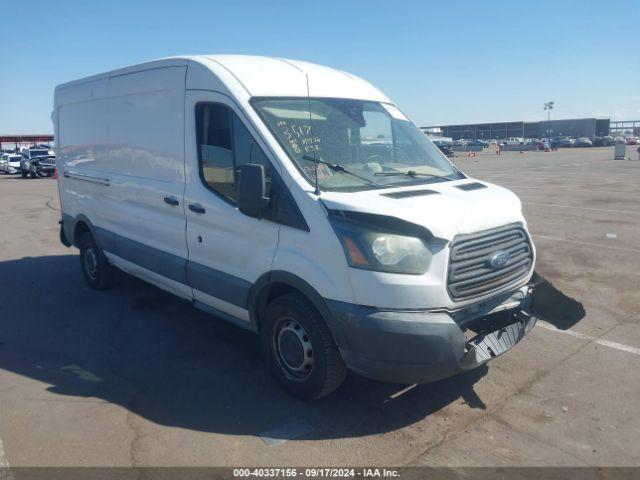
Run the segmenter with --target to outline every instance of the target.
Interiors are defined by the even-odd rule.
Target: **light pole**
[[[550,141],[550,135],[551,131],[550,126],[550,113],[554,106],[554,102],[553,101],[549,101],[549,102],[544,103],[544,110],[547,111],[548,115],[547,128],[547,140]]]

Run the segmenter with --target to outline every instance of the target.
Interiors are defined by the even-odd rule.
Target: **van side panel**
[[[122,74],[101,80],[99,89],[90,82],[69,86],[56,93],[56,103],[59,107],[59,125],[62,156],[59,167],[63,175],[61,193],[64,214],[74,217],[82,213],[92,223],[101,245],[115,264],[126,270],[124,261],[143,267],[135,273],[146,279],[145,271],[153,272],[171,280],[166,288],[182,296],[191,296],[186,277],[187,251],[185,233],[186,224],[183,201],[185,181],[184,168],[184,102],[186,66],[174,66]]]
[[[109,209],[102,227],[115,234],[121,257],[155,272],[171,258],[170,279],[186,284],[185,268],[187,256],[183,198],[184,186],[184,97],[185,67],[168,67],[129,74],[111,78],[109,88],[109,163],[111,188],[108,195]],[[179,204],[173,206],[166,203],[165,197],[176,199]]]
[[[108,164],[109,146],[107,120],[108,122],[108,80],[104,79],[66,88],[56,90],[57,120],[56,126],[57,166],[60,174],[59,183],[60,194],[63,213],[75,217],[81,213],[98,223],[103,222],[98,185],[89,181],[81,181],[69,177],[65,174],[74,172],[95,177],[105,176],[98,166]]]
[[[172,182],[184,181],[184,98],[186,67],[169,67],[112,77],[109,84],[110,109],[109,122],[109,137],[111,146],[109,162],[111,170],[127,176],[137,176],[158,181]]]

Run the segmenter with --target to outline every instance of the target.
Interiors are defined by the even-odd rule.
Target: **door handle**
[[[199,204],[189,204],[188,208],[192,211],[192,212],[200,214],[203,214],[207,211]]]
[[[175,206],[179,205],[179,202],[175,197],[171,196],[166,196],[168,197],[164,197],[164,202],[170,205]]]

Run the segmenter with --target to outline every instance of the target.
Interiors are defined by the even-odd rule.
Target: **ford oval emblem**
[[[489,261],[489,265],[494,269],[498,269],[504,267],[509,261],[511,256],[509,252],[503,250],[495,253],[490,257]]]

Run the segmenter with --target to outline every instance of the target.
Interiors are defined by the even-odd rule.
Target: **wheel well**
[[[262,318],[261,318],[270,302],[282,295],[293,293],[297,293],[301,295],[311,303],[318,311],[326,323],[334,339],[339,346],[345,344],[345,339],[342,333],[340,322],[337,321],[325,300],[313,287],[294,275],[284,272],[272,272],[272,277],[277,276],[271,281],[261,287],[254,295],[250,295],[249,306],[251,320],[259,332]]]
[[[275,299],[288,293],[299,293],[304,296],[304,293],[289,284],[281,282],[274,282],[265,286],[260,292],[255,303],[255,317],[258,328],[259,328],[261,321],[261,315],[263,315],[265,308]]]
[[[84,233],[89,232],[91,231],[87,224],[83,221],[78,221],[74,228],[74,236],[73,240],[75,245],[79,245],[79,242],[81,237]]]

